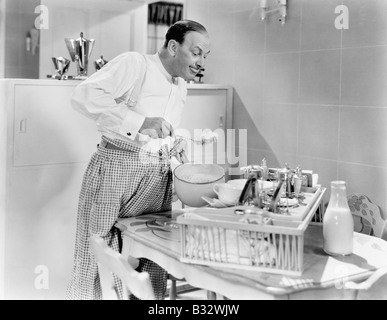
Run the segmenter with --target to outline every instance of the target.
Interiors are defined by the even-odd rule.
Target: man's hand
[[[160,117],[146,117],[144,122],[142,126],[139,131],[141,134],[148,135],[151,139],[165,138],[169,136],[173,136],[174,132],[172,125],[164,119]]]

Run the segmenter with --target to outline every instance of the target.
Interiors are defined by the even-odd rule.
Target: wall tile
[[[338,165],[336,161],[315,158],[313,157],[297,156],[297,162],[301,167],[302,169],[307,170],[311,170],[319,175],[318,183],[323,187],[327,188],[324,198],[325,202],[328,203],[330,195],[330,182],[338,179]]]
[[[343,42],[342,40],[343,47],[351,47],[379,45],[387,45],[387,21],[386,17],[387,7],[387,1],[383,0],[374,0],[370,1],[358,0],[344,0],[343,4],[347,6],[349,10],[349,27],[347,30],[343,30]]]
[[[387,135],[387,108],[349,107],[342,107],[340,117],[340,143],[339,160],[341,161],[372,165],[373,166],[381,166],[387,168],[387,145],[386,141]]]
[[[22,1],[20,0],[13,0],[11,1],[6,1],[5,6],[6,4],[6,9],[7,13],[10,12],[21,12],[22,10]]]
[[[234,3],[226,1],[221,9],[208,11],[207,16],[209,23],[215,30],[213,40],[215,44],[208,67],[208,78],[233,85],[238,100],[234,107],[234,125],[238,128],[248,128],[250,133],[246,148],[250,163],[258,164],[264,155],[268,158],[269,165],[282,166],[287,161],[291,167],[299,164],[316,170],[320,175],[320,182],[329,186],[330,181],[338,178],[338,171],[342,177],[357,181],[357,171],[361,169],[381,181],[387,181],[385,172],[387,155],[387,146],[385,142],[387,135],[387,91],[384,87],[387,82],[387,21],[384,14],[387,4],[386,0],[326,0],[322,1],[300,0],[289,1],[288,19],[284,27],[279,24],[275,14],[269,16],[267,21],[259,21],[259,0],[235,0]],[[343,4],[349,8],[349,29],[336,30],[335,21],[339,15],[334,8]],[[387,212],[387,188],[383,183],[381,188],[373,186],[369,187]],[[211,8],[220,5],[219,1],[209,1]],[[187,0],[193,5],[196,0]],[[218,60],[223,57],[234,58]]]
[[[30,79],[35,79],[39,78],[39,70],[35,67],[29,67],[27,66],[23,68],[23,78]]]
[[[264,114],[263,118],[266,120],[262,126],[262,134],[270,149],[274,152],[289,154],[296,154],[297,142],[297,105],[287,104],[266,104],[264,110]]]
[[[369,166],[365,166],[357,164],[345,163],[339,163],[339,179],[347,182],[347,195],[354,193],[363,193],[369,197],[371,201],[382,208],[384,216],[387,220],[387,213],[385,209],[387,206],[387,168],[380,168]]]
[[[214,16],[225,14],[233,13],[237,4],[237,1],[233,0],[213,0],[209,1],[206,2],[208,2],[207,6],[208,6],[209,13]]]
[[[4,74],[6,78],[16,78],[16,79],[20,78],[24,78],[23,76],[23,72],[20,66],[15,65],[17,66],[5,66],[4,70]]]
[[[206,0],[198,0],[193,2],[188,0],[184,6],[184,14],[186,19],[188,19],[196,21],[200,23],[208,30],[209,21],[214,19],[211,19],[211,14],[208,9],[208,3],[210,3]],[[211,33],[210,36],[211,38]]]
[[[5,52],[6,58],[5,65],[6,67],[15,66],[20,66],[21,64],[22,50],[24,51],[25,49],[24,44],[25,46],[25,41],[21,41],[20,39],[13,38],[9,38],[5,40]]]
[[[299,53],[285,53],[283,54],[270,54],[265,56],[265,79],[263,87],[264,89],[264,98],[266,102],[295,103],[298,101],[298,90],[299,68]]]
[[[329,50],[325,51],[318,51],[304,52],[301,54],[300,73],[300,94],[299,101],[303,103],[324,104],[339,104],[340,98],[340,50]]]
[[[209,14],[209,8],[208,10],[209,1],[207,0],[197,0],[193,2],[191,1],[187,1],[184,5],[184,10],[186,14],[186,18],[189,19],[201,22],[201,20]]]
[[[264,55],[253,55],[242,58],[244,59],[236,58],[234,60],[234,78],[233,83],[235,90],[237,90],[240,96],[247,99],[253,103],[259,102],[263,100],[264,90],[265,85],[264,83],[265,79],[264,66]]]
[[[260,8],[259,3],[260,5],[260,0],[234,0],[236,3],[234,10],[236,12],[249,10],[250,11],[258,11],[259,13]]]
[[[246,148],[257,149],[262,149],[266,150],[270,148],[269,147],[266,142],[263,136],[260,128],[251,120],[251,115],[247,111],[243,112],[239,111],[236,117],[235,122],[238,126],[238,130],[247,130],[247,141],[239,141],[238,145]]]
[[[339,108],[332,106],[308,105],[301,105],[299,111],[298,125],[299,129],[298,134],[299,139],[298,150],[298,154],[301,156],[308,156],[333,160],[337,161],[338,153],[338,137],[339,115]]]
[[[248,164],[251,165],[256,164],[260,164],[262,159],[265,158],[267,162],[268,168],[282,168],[286,165],[292,168],[295,167],[296,161],[296,156],[293,154],[289,154],[273,152],[269,150],[264,150],[248,149]]]
[[[253,122],[257,128],[260,128],[265,121],[263,112],[264,110],[265,105],[257,98],[256,99],[254,95],[253,96],[243,97],[241,101],[248,115],[253,121]],[[235,116],[239,118],[239,111],[237,108],[235,111]]]
[[[8,12],[5,16],[5,27],[7,31],[6,38],[19,38],[20,34],[24,34],[25,37],[28,30],[22,30],[22,24],[20,20],[20,18],[21,14],[16,12]]]
[[[4,71],[4,76],[7,78],[39,78],[39,46],[33,56],[31,51],[29,52],[26,51],[26,37],[30,29],[34,27],[34,22],[37,16],[35,13],[35,8],[40,4],[40,0],[31,0],[27,1],[19,0],[6,1],[5,38],[4,62],[5,66]]]
[[[285,25],[278,21],[280,16],[278,12],[271,13],[267,15],[267,19],[260,23],[264,23],[266,26],[266,43],[265,52],[268,53],[276,52],[299,51],[300,47],[300,38],[301,10],[301,1],[299,0],[288,2],[289,4],[287,8],[287,16],[285,20]]]
[[[217,56],[215,52],[210,52],[205,62],[205,71],[203,72],[203,76],[202,81],[206,83],[232,84],[232,82],[234,71],[234,60],[232,57],[222,56]]]
[[[301,50],[312,50],[325,49],[340,48],[341,42],[341,30],[337,30],[335,27],[335,20],[338,14],[335,14],[335,9],[337,6],[342,4],[342,0],[331,0],[317,1],[303,0],[302,11]]]
[[[234,98],[233,121],[233,128],[243,129],[247,129],[247,143],[238,144],[239,146],[247,148],[247,147],[255,149],[268,149],[265,141],[262,136],[262,133],[260,132],[263,121],[263,105],[258,103],[250,104],[245,102],[241,100],[239,94],[236,92],[234,92]]]
[[[235,8],[235,12],[242,11],[250,10],[251,11],[260,11],[260,5],[259,7],[260,0],[244,0],[242,1],[238,0],[234,0],[238,3],[237,4]]]
[[[255,11],[248,11],[238,12],[234,14],[234,19],[235,27],[234,31],[230,30],[230,33],[232,33],[235,40],[234,45],[234,54],[240,57],[244,56],[260,54],[264,52],[265,30],[265,24],[261,22],[258,11],[254,10]]]
[[[211,41],[211,55],[215,55],[216,57],[229,56],[233,56],[234,54],[235,41],[233,33],[234,27],[234,21],[232,13],[227,15],[223,15],[222,18],[216,19],[209,19],[205,26],[209,34]],[[227,30],[229,32],[224,32]]]
[[[319,158],[303,156],[298,156],[297,159],[298,162],[297,165],[300,165],[302,169],[307,170],[311,170],[319,175],[318,183],[325,187],[330,187],[330,181],[338,179],[338,166],[336,161],[328,160]]]
[[[342,73],[341,96],[342,104],[352,105],[373,106],[387,106],[387,92],[386,88],[387,78],[387,46],[370,47],[351,49],[344,49],[342,52]]]
[[[41,4],[41,0],[27,0],[29,1],[21,0],[17,0],[17,1],[21,2],[21,11],[25,13],[32,14],[33,14],[36,18],[38,14],[36,13],[35,15],[35,8],[39,5]],[[15,0],[11,0],[13,1],[7,1],[10,2],[14,2]]]

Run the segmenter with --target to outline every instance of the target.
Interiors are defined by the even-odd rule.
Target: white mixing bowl
[[[216,198],[217,196],[213,189],[213,187],[216,183],[225,182],[225,171],[221,166],[214,164],[201,164],[185,163],[175,168],[174,173],[174,185],[175,191],[178,197],[183,204],[192,207],[201,207],[207,205],[207,202],[202,199],[202,196],[206,196],[212,198]]]

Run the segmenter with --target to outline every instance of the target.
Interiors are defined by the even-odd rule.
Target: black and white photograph
[[[0,0],[0,300],[68,301],[81,300],[136,300],[143,316],[249,316],[246,300],[387,300],[387,10],[386,0]]]

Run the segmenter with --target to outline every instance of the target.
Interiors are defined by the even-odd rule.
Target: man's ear
[[[170,55],[174,57],[176,54],[178,46],[179,45],[177,41],[175,40],[170,40],[168,43],[168,44],[167,48],[169,53],[170,53]]]

